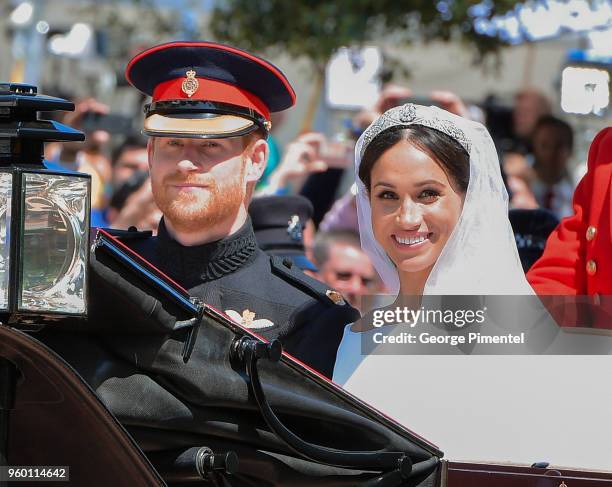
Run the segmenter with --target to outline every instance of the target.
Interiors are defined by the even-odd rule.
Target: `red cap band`
[[[270,112],[266,105],[255,95],[232,84],[205,78],[195,78],[198,82],[198,87],[191,97],[181,88],[186,77],[166,81],[161,83],[155,87],[152,98],[153,102],[180,99],[185,99],[209,101],[232,104],[253,109],[267,120],[270,120]]]

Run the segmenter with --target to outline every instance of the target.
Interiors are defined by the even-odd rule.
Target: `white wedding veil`
[[[437,130],[451,137],[462,145],[470,155],[469,182],[461,216],[425,283],[424,295],[514,295],[535,294],[524,276],[508,214],[508,195],[503,183],[497,153],[489,133],[483,125],[452,114],[439,108],[407,104],[389,110],[372,123],[364,132],[357,143],[355,153],[355,176],[357,187],[357,204],[359,229],[362,247],[369,256],[389,291],[397,296],[399,289],[399,276],[393,263],[376,240],[373,233],[369,195],[358,174],[361,160],[368,145],[378,135],[389,128],[419,125]]]

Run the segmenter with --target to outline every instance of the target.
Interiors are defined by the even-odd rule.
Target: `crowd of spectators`
[[[279,147],[272,132],[270,140],[270,159],[265,174],[257,186],[254,199],[272,195],[301,195],[312,203],[312,218],[307,222],[299,222],[308,230],[304,232],[305,255],[314,266],[308,272],[342,293],[351,304],[361,309],[361,296],[384,292],[381,282],[367,256],[361,249],[358,232],[353,166],[354,146],[360,134],[379,114],[413,97],[409,88],[388,84],[375,105],[354,115],[341,141],[334,140],[327,134],[312,132],[301,134],[284,147]],[[551,222],[572,214],[572,198],[576,182],[571,177],[570,163],[573,149],[573,129],[567,122],[552,115],[551,104],[544,94],[534,89],[525,89],[515,94],[513,110],[504,113],[506,124],[494,110],[488,110],[486,105],[471,106],[449,91],[433,91],[429,96],[432,103],[458,115],[484,123],[488,126],[500,155],[501,167],[510,197],[510,209],[540,209],[541,213],[529,218],[529,235],[521,227],[524,216],[515,218],[519,253],[526,242],[544,242],[547,235],[536,235],[538,231],[549,233]],[[91,113],[106,115],[109,111],[108,107],[92,99],[77,102],[75,111],[66,115],[63,122],[76,128],[88,131],[86,144],[48,144],[45,156],[50,167],[86,172],[92,176],[92,225],[124,229],[132,227],[156,232],[161,213],[153,200],[148,173],[147,140],[138,133],[112,134],[103,127],[86,126]],[[547,224],[538,226],[539,219]],[[293,215],[287,215],[288,225]]]

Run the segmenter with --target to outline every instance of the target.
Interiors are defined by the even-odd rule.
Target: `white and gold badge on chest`
[[[274,326],[273,322],[265,318],[255,319],[256,314],[248,309],[243,310],[241,315],[238,311],[229,309],[224,311],[230,318],[245,327],[251,329],[257,329],[268,328]]]

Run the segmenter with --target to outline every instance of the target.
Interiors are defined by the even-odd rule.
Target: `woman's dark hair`
[[[470,172],[469,159],[469,154],[456,140],[440,131],[428,127],[417,125],[406,127],[398,126],[385,130],[374,138],[367,147],[363,156],[359,169],[359,177],[369,192],[370,191],[371,173],[375,163],[386,151],[402,140],[406,140],[424,152],[441,165],[442,169],[464,194],[467,190]]]

